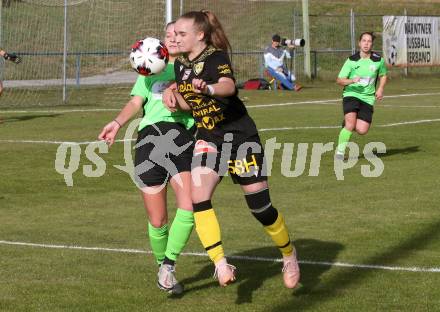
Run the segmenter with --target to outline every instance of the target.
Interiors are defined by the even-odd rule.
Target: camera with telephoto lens
[[[283,38],[280,43],[282,46],[286,46],[291,45],[297,47],[303,47],[305,44],[305,40],[301,38],[302,39],[289,39]]]

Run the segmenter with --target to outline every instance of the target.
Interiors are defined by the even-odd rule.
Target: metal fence
[[[3,49],[21,55],[23,60],[19,65],[4,62],[0,63],[0,72],[6,89],[0,100],[3,106],[15,106],[30,99],[37,105],[50,105],[62,103],[64,97],[67,101],[74,96],[79,87],[91,85],[131,84],[137,76],[129,70],[128,57],[131,45],[138,39],[146,36],[162,37],[165,20],[165,10],[164,1],[159,0],[25,0],[3,2],[0,8],[0,45]],[[117,89],[105,91],[112,97],[118,94]],[[70,87],[65,95],[64,83]],[[8,92],[13,87],[15,92]],[[144,15],[149,12],[148,18]]]
[[[62,97],[62,86],[64,81],[69,87],[66,99],[75,95],[76,90],[92,85],[105,86],[112,84],[116,86],[105,91],[110,97],[121,96],[124,100],[127,94],[118,92],[118,85],[131,85],[137,75],[129,69],[128,56],[131,44],[140,38],[147,36],[162,37],[166,11],[165,0],[33,0],[8,1],[2,0],[0,16],[0,46],[23,57],[23,63],[17,66],[0,62],[0,74],[6,88],[20,88],[21,92],[5,93],[0,100],[5,105],[16,105],[31,96],[35,103],[60,104]],[[177,17],[183,12],[208,8],[216,14],[223,25],[233,47],[232,60],[238,82],[263,76],[263,51],[271,42],[272,35],[277,33],[286,38],[301,38],[303,33],[301,1],[257,1],[173,0],[172,17]],[[345,59],[357,48],[357,36],[364,31],[373,31],[380,34],[382,30],[382,15],[360,14],[353,9],[342,14],[309,14],[310,28],[311,70],[313,79],[334,80]],[[298,80],[305,80],[303,48],[294,49],[294,57],[288,64],[295,73]],[[427,74],[440,73],[440,68],[411,69],[411,71]],[[379,35],[374,48],[380,52],[383,46]],[[401,75],[403,70],[392,70],[397,75]],[[46,94],[40,89],[51,89]],[[399,14],[406,14],[404,9]],[[64,72],[67,79],[63,81]]]
[[[376,39],[374,43],[373,49],[382,54],[382,21],[383,15],[371,14],[359,14],[353,10],[343,15],[309,15],[310,25],[311,55],[312,77],[320,79],[335,79],[337,74],[346,58],[355,52],[358,48],[359,35],[367,30],[376,33]],[[440,67],[409,68],[405,69],[394,67],[390,73],[394,77],[411,74],[416,74],[431,75],[440,73]],[[302,77],[302,56],[300,52],[296,61],[297,76]],[[401,15],[406,15],[408,10],[402,10]],[[296,19],[301,19],[301,15],[294,15]],[[302,23],[296,23],[301,27]]]

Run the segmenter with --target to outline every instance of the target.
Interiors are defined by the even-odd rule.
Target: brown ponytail
[[[211,44],[216,48],[222,50],[226,52],[231,51],[231,46],[222,26],[216,16],[211,12],[207,10],[203,10],[201,11],[192,11],[184,14],[179,18],[192,19],[197,30],[204,32],[204,40],[207,45]]]

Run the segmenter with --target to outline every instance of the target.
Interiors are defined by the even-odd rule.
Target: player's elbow
[[[222,96],[231,96],[235,94],[236,92],[236,88],[235,83],[232,79],[228,78],[224,77],[226,78],[220,78],[218,85],[219,85],[219,91],[215,90],[214,94],[216,94],[216,93]]]
[[[144,101],[142,97],[138,96],[134,96],[129,100],[128,104],[134,108],[139,110],[142,106]]]

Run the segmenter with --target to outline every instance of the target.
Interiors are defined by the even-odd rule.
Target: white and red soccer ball
[[[148,37],[138,41],[132,46],[132,50],[130,54],[130,63],[133,69],[140,74],[146,76],[157,74],[164,70],[168,62],[169,58],[169,53],[165,45],[159,40],[155,38]]]

